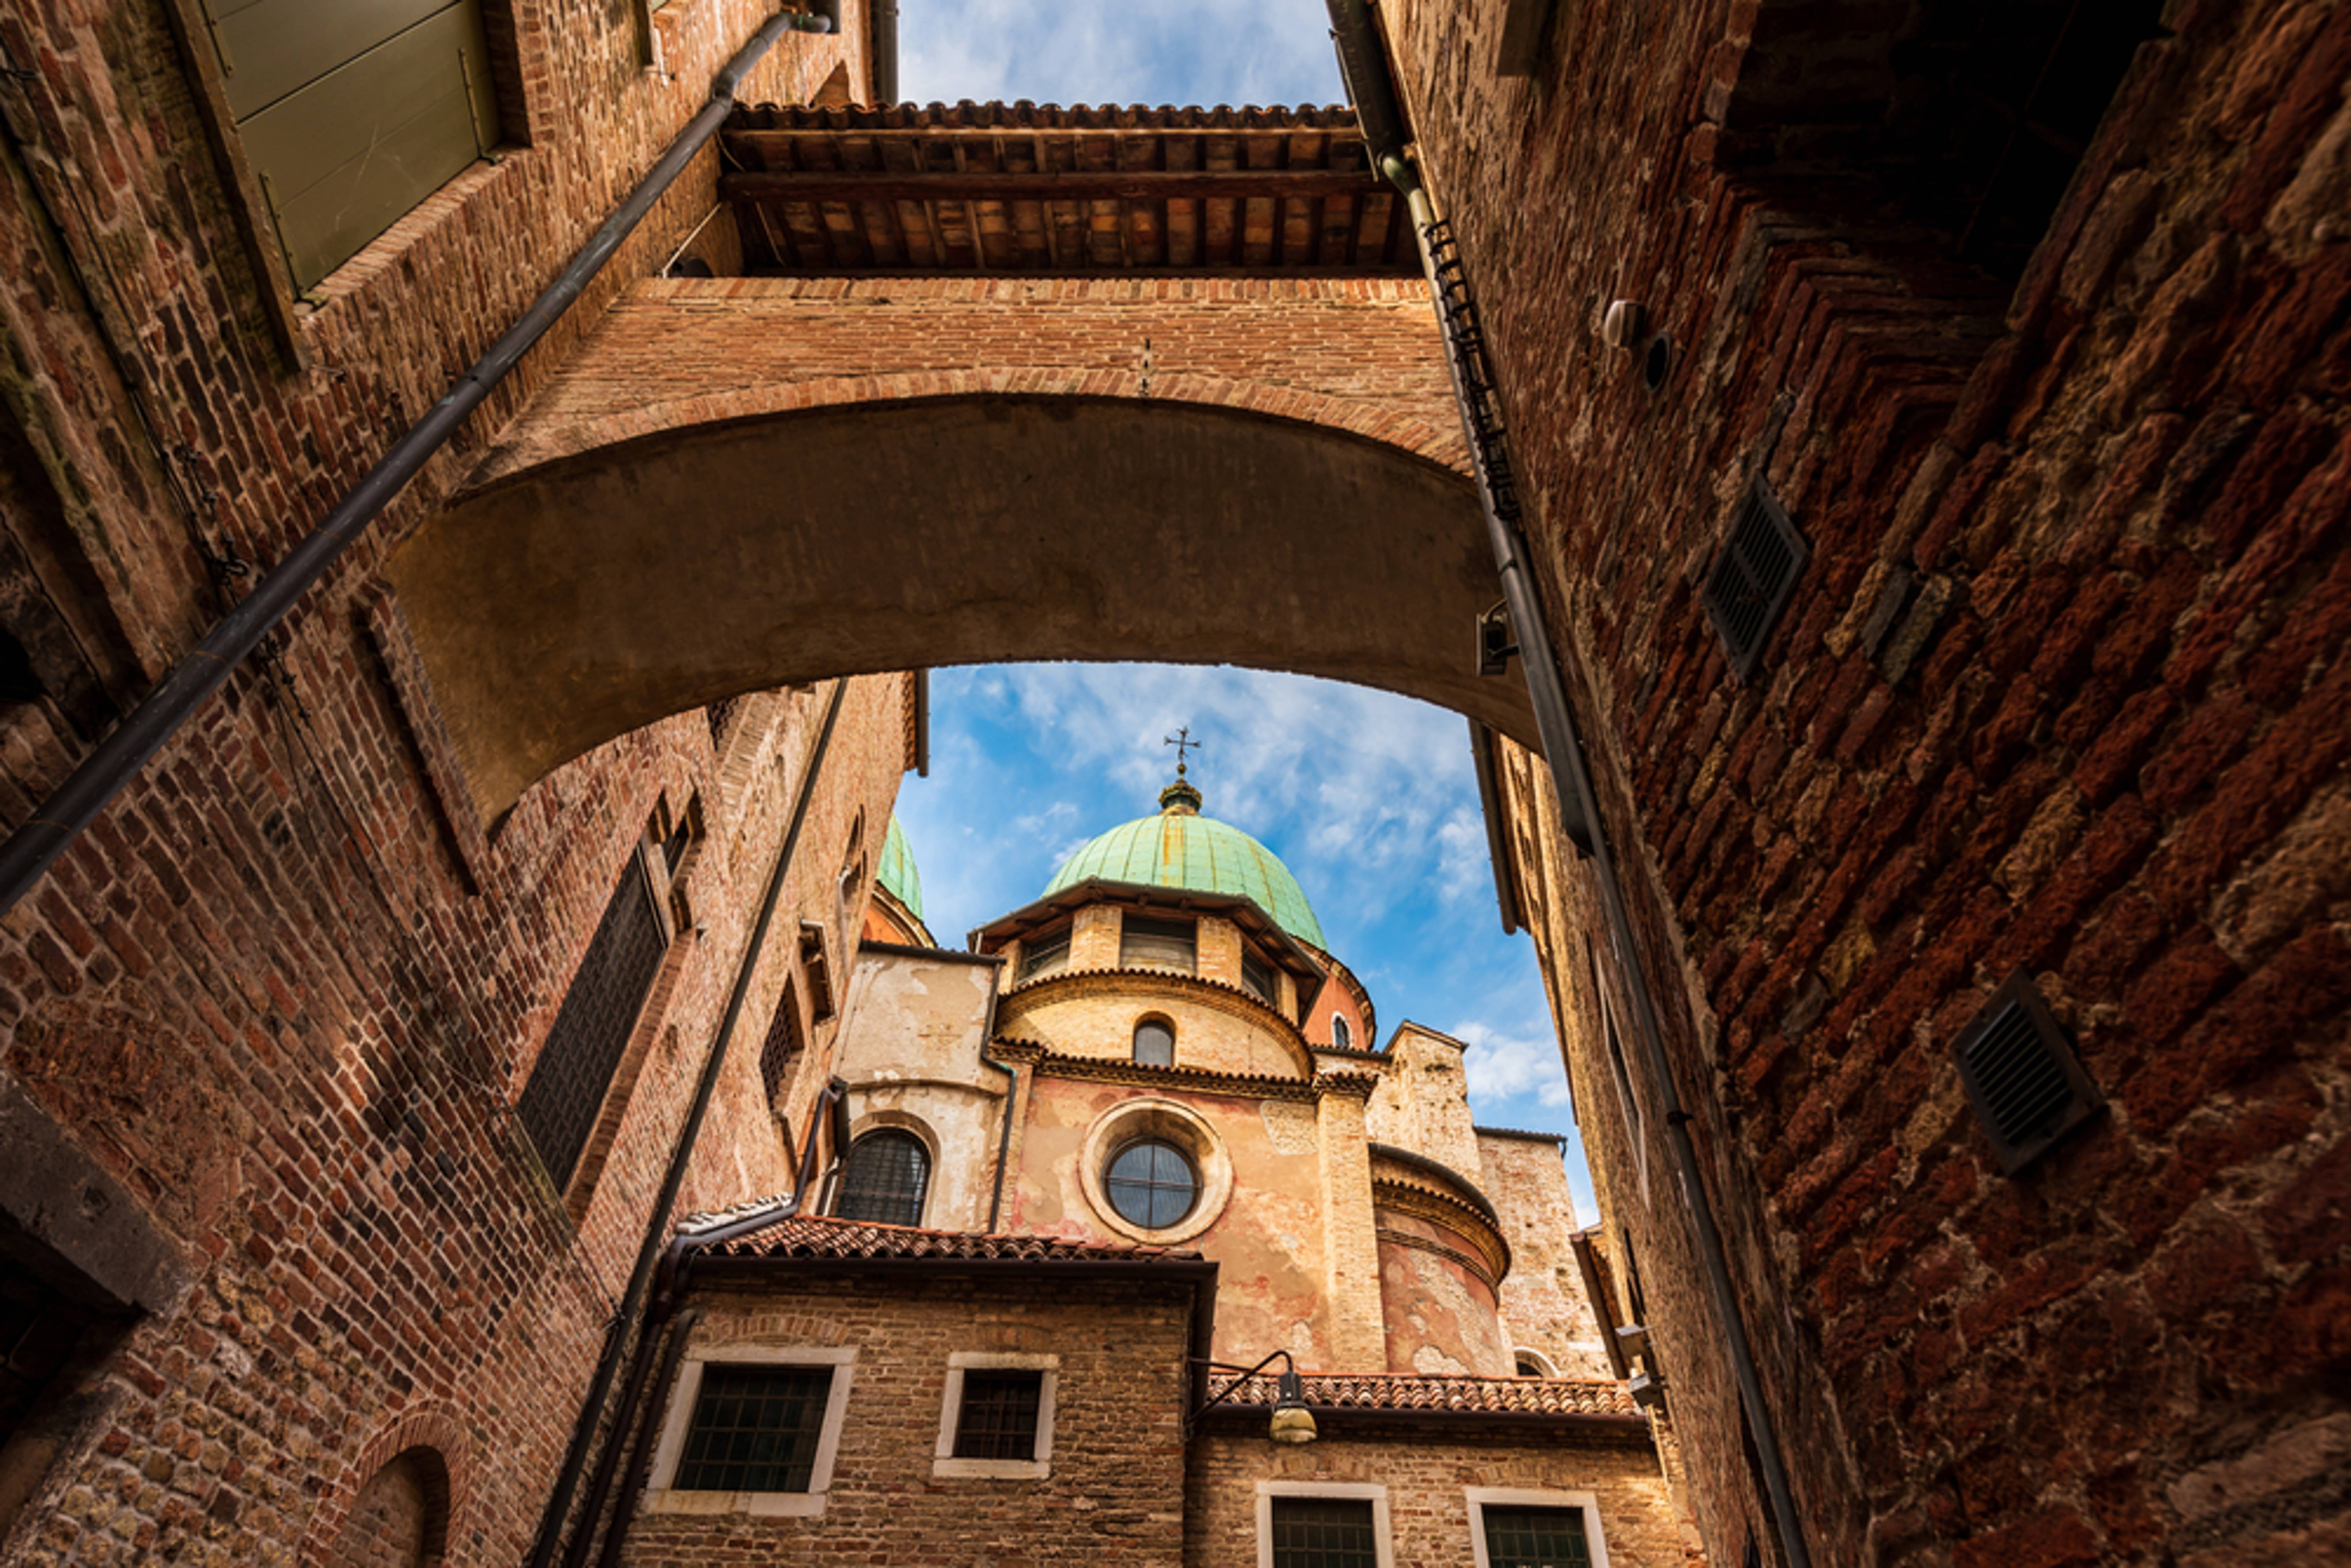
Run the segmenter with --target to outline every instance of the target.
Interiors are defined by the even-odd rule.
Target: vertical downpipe
[[[1351,99],[1373,160],[1406,199],[1444,340],[1449,371],[1543,749],[1569,821],[1582,817],[1605,916],[1631,992],[1644,1054],[1665,1103],[1667,1132],[1700,1257],[1790,1568],[1811,1568],[1809,1551],[1796,1514],[1783,1455],[1758,1374],[1720,1234],[1663,1040],[1659,1016],[1558,660],[1526,560],[1515,484],[1473,296],[1452,242],[1415,166],[1405,155],[1405,140],[1387,59],[1364,0],[1326,0]]]

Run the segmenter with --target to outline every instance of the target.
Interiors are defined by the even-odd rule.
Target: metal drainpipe
[[[1017,1068],[988,1054],[998,1012],[1003,960],[1000,956],[993,956],[998,973],[992,984],[984,1020],[978,1056],[982,1062],[1005,1073],[1008,1079],[1007,1093],[999,1121],[999,1140],[987,1233],[997,1233],[1000,1214],[1014,1111],[1019,1103],[1020,1078]]]
[[[662,1354],[659,1373],[653,1380],[650,1398],[645,1404],[627,1471],[599,1560],[599,1568],[617,1568],[635,1511],[634,1500],[641,1493],[653,1451],[660,1439],[661,1416],[688,1340],[700,1315],[700,1309],[688,1307],[676,1315]],[[632,1407],[625,1402],[622,1410],[624,1419]]]
[[[529,1568],[549,1568],[562,1535],[564,1522],[633,1322],[642,1312],[664,1251],[674,1207],[761,956],[847,693],[848,678],[837,681],[802,778],[788,829],[763,890],[759,911],[716,1035],[698,1082],[695,1096],[674,1149],[662,1188],[649,1212],[646,1233],[621,1306],[609,1325],[600,1358],[538,1531]]]
[[[475,409],[563,315],[727,117],[742,81],[787,32],[829,30],[828,19],[781,10],[770,17],[715,77],[708,99],[631,193],[508,330],[448,389],[431,411],[404,434],[312,531],[184,656],[0,846],[0,916],[14,909],[113,799],[196,712],[456,432]]]
[[[670,1239],[662,1252],[643,1331],[639,1336],[615,1420],[615,1435],[606,1442],[581,1508],[581,1524],[564,1557],[565,1568],[582,1568],[595,1538],[594,1521],[602,1516],[622,1453],[626,1448],[630,1463],[599,1562],[610,1567],[632,1522],[644,1469],[651,1458],[658,1412],[698,1310],[680,1311],[693,1262],[698,1253],[798,1213],[813,1176],[816,1133],[820,1119],[839,1115],[848,1087],[836,1076],[830,1080],[812,1105],[791,1192],[717,1224]],[[651,1386],[649,1406],[644,1380],[658,1338],[674,1313],[677,1322],[662,1353],[663,1369]],[[636,1423],[639,1437],[630,1448],[625,1430],[642,1406],[646,1416]]]
[[[1545,757],[1570,797],[1562,807],[1583,814],[1604,909],[1633,997],[1638,1033],[1664,1103],[1667,1134],[1729,1355],[1753,1436],[1789,1568],[1810,1568],[1810,1554],[1797,1517],[1775,1426],[1765,1401],[1721,1239],[1663,1040],[1656,1008],[1552,642],[1526,562],[1527,543],[1518,525],[1515,486],[1494,395],[1468,287],[1459,264],[1440,255],[1453,246],[1415,166],[1405,158],[1402,125],[1387,61],[1364,0],[1326,0],[1349,89],[1372,158],[1409,203],[1424,268],[1443,329],[1447,364]]]

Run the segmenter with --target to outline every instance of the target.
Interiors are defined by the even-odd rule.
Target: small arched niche
[[[325,1568],[439,1568],[447,1551],[450,1488],[446,1462],[436,1448],[419,1445],[402,1451],[380,1468],[362,1485],[325,1560]]]

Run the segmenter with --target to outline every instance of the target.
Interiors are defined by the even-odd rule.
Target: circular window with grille
[[[1199,1194],[1199,1177],[1189,1158],[1172,1144],[1152,1137],[1130,1142],[1113,1157],[1103,1183],[1113,1208],[1131,1223],[1145,1229],[1166,1229],[1178,1224],[1192,1211]]]
[[[1086,1199],[1105,1228],[1129,1239],[1163,1244],[1179,1242],[1206,1231],[1224,1211],[1233,1186],[1231,1164],[1221,1139],[1205,1118],[1186,1104],[1155,1097],[1140,1097],[1112,1107],[1089,1129],[1078,1170]]]

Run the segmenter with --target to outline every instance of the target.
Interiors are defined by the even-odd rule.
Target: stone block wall
[[[1578,1225],[1559,1141],[1550,1136],[1479,1129],[1477,1135],[1481,1189],[1495,1203],[1511,1254],[1511,1269],[1500,1284],[1500,1307],[1508,1353],[1533,1350],[1545,1360],[1551,1375],[1582,1379],[1607,1379],[1612,1372],[1569,1240]]]
[[[1698,4],[1653,12],[1561,5],[1535,79],[1489,76],[1501,5],[1384,7],[1426,159],[1482,295],[1540,564],[1665,1033],[1816,1562],[2225,1561],[2323,1552],[2345,1529],[2340,1494],[2309,1463],[2344,1420],[2345,1139],[2344,758],[2346,304],[2342,74],[2351,18],[2329,5],[2170,5],[2148,31],[2022,279],[1968,278],[1942,261],[1949,237],[1889,226],[1790,164],[1718,156],[1717,126],[1803,92],[1802,51],[1753,62],[1749,40],[1788,16],[1859,39],[1892,26],[1885,8]],[[1566,1032],[1604,1209],[1644,1282],[1712,1552],[1734,1560],[1763,1519],[1661,1128],[1662,1104],[1585,868],[1555,833],[1545,779],[1518,769],[1519,861]],[[2020,1178],[2002,1176],[1960,1089],[1951,1047],[2001,980],[2032,976],[2109,1102],[2104,1118]],[[1732,680],[1698,596],[1734,508],[1761,478],[1809,540],[1812,557],[1752,679]],[[1638,299],[1677,346],[1658,391],[1595,332],[1610,299]],[[1645,1121],[1646,1158],[1626,1134],[1589,956],[1595,950]]]

